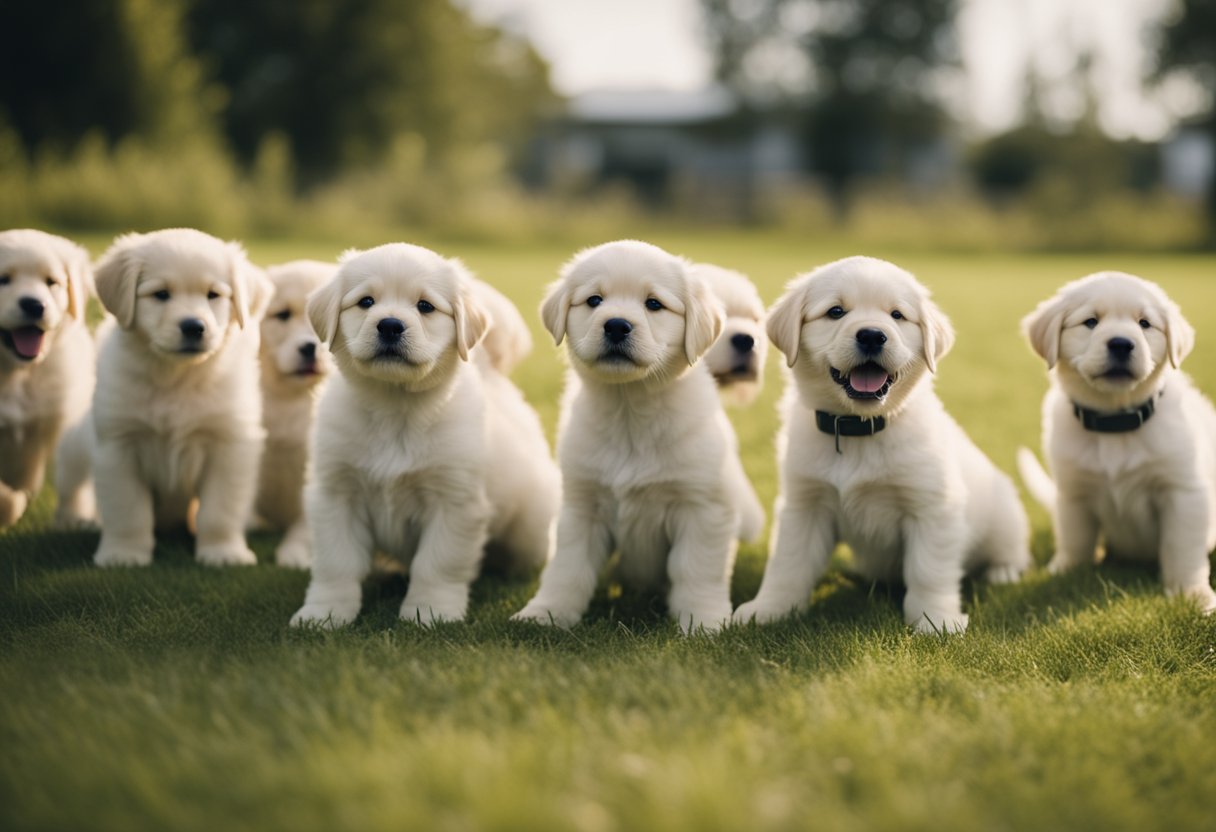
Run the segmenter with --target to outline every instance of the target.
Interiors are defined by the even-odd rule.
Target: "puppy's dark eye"
[[[845,316],[846,310],[840,306],[832,306],[826,313],[829,318],[835,319],[839,319]]]
[[[1146,319],[1140,319],[1139,324],[1141,328],[1146,330],[1151,328],[1151,323]]]
[[[165,289],[154,292],[152,296],[159,301],[168,301],[170,298],[170,292]]]
[[[651,311],[660,311],[665,308],[661,302],[654,298],[649,298],[645,303],[646,308]]]
[[[212,290],[208,292],[207,296],[208,300],[216,299],[220,297],[219,293]]]
[[[363,309],[367,309],[372,307],[375,303],[375,299],[370,296],[366,296],[357,301],[357,306]]]
[[[603,302],[603,298],[598,295],[593,295],[587,298],[586,303],[589,307],[594,308],[599,306]]]
[[[4,275],[0,275],[0,286],[8,285],[10,283],[11,279],[10,275],[6,274],[2,274]]]
[[[1092,330],[1097,326],[1099,322],[1097,318],[1089,318],[1083,322],[1083,325]]]
[[[425,315],[435,311],[435,307],[429,302],[425,300],[420,300],[417,304],[417,308],[419,312]]]
[[[48,287],[54,287],[57,282],[54,277],[45,277],[45,282]]]
[[[291,317],[292,313],[290,309],[286,308],[279,312],[274,314],[273,317],[278,320],[284,322],[288,321]]]
[[[900,320],[904,319],[904,315],[898,310],[894,310],[891,314],[891,317],[896,320]]]

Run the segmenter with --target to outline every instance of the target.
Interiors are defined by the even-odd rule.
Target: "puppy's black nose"
[[[18,306],[27,317],[34,320],[40,320],[43,316],[45,312],[45,307],[43,303],[36,298],[28,297],[23,297],[18,300]]]
[[[1135,345],[1130,339],[1119,337],[1109,339],[1107,345],[1110,355],[1114,358],[1120,361],[1128,361]]]
[[[198,319],[192,318],[180,321],[179,326],[183,336],[187,339],[198,340],[204,336],[206,328],[204,322]]]
[[[880,330],[871,328],[866,328],[858,330],[855,337],[862,353],[868,355],[874,355],[882,351],[883,346],[887,340],[887,336]]]
[[[387,343],[394,343],[399,340],[405,331],[405,325],[401,320],[394,318],[386,318],[379,321],[377,325],[380,341]]]
[[[745,353],[749,352],[754,348],[755,340],[751,335],[743,333],[739,333],[732,336],[730,340],[731,344],[738,352]]]
[[[614,344],[619,344],[627,339],[633,328],[630,322],[626,320],[617,318],[607,320],[604,324],[604,329],[607,340]]]
[[[317,345],[315,343],[309,342],[298,347],[298,352],[303,358],[310,359],[315,358]]]

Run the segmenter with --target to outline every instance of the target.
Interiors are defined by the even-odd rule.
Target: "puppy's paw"
[[[312,556],[310,546],[298,540],[286,540],[277,547],[275,555],[276,564],[281,567],[308,570],[311,566]]]
[[[290,618],[290,626],[298,628],[311,626],[329,629],[334,629],[348,625],[356,618],[359,611],[358,606],[336,606],[319,603],[307,603]]]
[[[10,490],[0,482],[0,528],[15,524],[25,512],[29,504],[29,496],[22,490]]]
[[[196,550],[196,560],[201,564],[214,567],[233,566],[248,566],[257,564],[256,558],[252,551],[243,543],[221,544],[199,545]]]
[[[960,612],[944,610],[922,610],[914,617],[905,610],[906,621],[919,633],[926,634],[960,634],[966,632],[969,622],[969,616]]]
[[[94,562],[97,566],[105,568],[116,567],[125,567],[148,566],[152,563],[152,551],[148,550],[103,543],[94,556]]]
[[[554,609],[541,604],[529,603],[525,608],[513,615],[510,620],[520,621],[559,627],[563,629],[570,629],[581,621],[581,614],[567,610]]]
[[[427,602],[415,603],[407,601],[400,607],[400,619],[418,624],[424,627],[439,623],[464,621],[466,611],[464,606],[450,605],[445,607]]]
[[[1082,565],[1073,559],[1065,556],[1062,553],[1058,552],[1053,555],[1046,568],[1049,574],[1054,576],[1064,574]]]
[[[987,569],[985,573],[985,579],[989,584],[998,585],[1017,583],[1021,578],[1023,572],[1022,568],[1017,566],[1004,564],[992,564]]]
[[[687,635],[699,633],[713,634],[718,632],[731,621],[731,613],[728,603],[725,608],[701,610],[673,610],[671,614],[678,622],[682,632]]]
[[[767,624],[784,618],[796,611],[796,607],[782,608],[762,603],[755,599],[739,606],[730,617],[733,624],[745,624],[752,622],[759,624]]]
[[[1171,591],[1166,594],[1183,596],[1197,605],[1202,613],[1206,615],[1216,612],[1216,593],[1208,584],[1200,584],[1193,587]]]

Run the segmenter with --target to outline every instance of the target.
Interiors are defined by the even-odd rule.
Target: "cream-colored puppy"
[[[912,275],[890,263],[867,257],[850,257],[796,278],[768,314],[768,334],[787,358],[794,381],[783,402],[784,425],[778,443],[781,483],[769,560],[757,598],[736,610],[735,620],[766,622],[805,608],[838,540],[853,549],[855,568],[868,579],[902,580],[907,586],[904,619],[920,631],[962,631],[968,620],[962,610],[960,582],[966,572],[984,570],[991,582],[1013,582],[1030,563],[1027,519],[1012,482],[985,457],[944,409],[932,386],[931,375],[954,341],[951,324]]]
[[[1216,409],[1177,368],[1193,346],[1194,332],[1175,305],[1157,285],[1125,273],[1101,272],[1067,284],[1022,322],[1030,344],[1050,367],[1051,386],[1043,403],[1043,446],[1055,478],[1054,484],[1028,450],[1019,451],[1019,464],[1028,487],[1053,515],[1057,551],[1048,566],[1055,574],[1093,561],[1102,542],[1109,557],[1160,562],[1166,593],[1193,597],[1206,612],[1216,611],[1216,596],[1210,584],[1208,553],[1216,546]]]
[[[472,278],[470,282],[472,290],[488,320],[487,330],[477,349],[494,368],[504,375],[509,375],[514,369],[532,350],[532,337],[526,322],[514,304],[494,287],[480,279]]]
[[[568,626],[580,621],[592,596],[600,570],[614,550],[621,552],[620,571],[626,582],[645,587],[668,585],[668,612],[685,628],[717,629],[730,618],[729,582],[738,536],[753,538],[763,526],[763,511],[752,494],[740,464],[734,432],[723,411],[713,381],[701,358],[722,331],[722,306],[684,260],[646,243],[622,240],[585,250],[569,261],[541,307],[542,319],[558,344],[567,339],[571,367],[559,425],[558,456],[563,476],[563,504],[558,523],[556,556],[543,573],[537,594],[515,618]]]
[[[263,418],[267,441],[262,458],[255,509],[258,520],[286,533],[276,552],[276,562],[283,566],[307,568],[311,561],[311,549],[302,507],[302,499],[309,438],[317,395],[331,364],[327,348],[321,344],[305,312],[307,295],[333,278],[338,266],[313,260],[300,260],[269,267],[266,272],[275,292],[261,324],[261,379]]]
[[[327,382],[318,409],[305,502],[313,544],[312,580],[302,608],[292,617],[292,624],[344,625],[355,618],[361,605],[361,584],[377,551],[408,564],[410,578],[400,617],[422,623],[465,618],[470,584],[476,576],[488,541],[506,569],[536,569],[548,559],[561,485],[537,416],[510,382],[487,361],[470,361],[489,322],[463,265],[429,250],[400,242],[345,256],[337,276],[310,297],[307,310],[317,334],[327,342],[340,373]]]
[[[63,429],[80,419],[87,410],[94,379],[94,348],[83,317],[93,277],[88,253],[74,242],[36,230],[21,229],[0,232],[0,528],[16,523],[42,485],[47,463]],[[74,510],[89,512],[88,495],[82,494]]]
[[[242,247],[192,229],[168,229],[145,234],[119,236],[96,266],[97,293],[117,324],[102,341],[92,413],[93,470],[103,535],[94,559],[99,566],[148,565],[152,561],[155,527],[185,526],[196,508],[196,560],[207,565],[252,564],[256,561],[245,540],[244,528],[256,490],[258,464],[264,437],[258,379],[258,319],[271,292],[263,275],[248,262]]]
[[[755,287],[744,274],[709,264],[693,264],[692,272],[705,282],[724,306],[726,317],[722,333],[705,356],[704,361],[717,382],[724,401],[729,404],[746,405],[754,401],[761,389],[768,342],[764,327],[765,311],[763,303]]]

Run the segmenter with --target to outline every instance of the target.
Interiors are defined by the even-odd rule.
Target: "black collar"
[[[878,416],[871,419],[867,419],[854,415],[837,415],[816,409],[815,413],[817,426],[820,431],[835,437],[837,453],[840,453],[839,436],[869,436],[884,430],[886,426],[886,417]]]
[[[1155,398],[1151,398],[1138,407],[1113,413],[1102,413],[1073,403],[1074,413],[1086,430],[1094,432],[1109,433],[1121,433],[1135,431],[1151,418],[1155,411]]]

